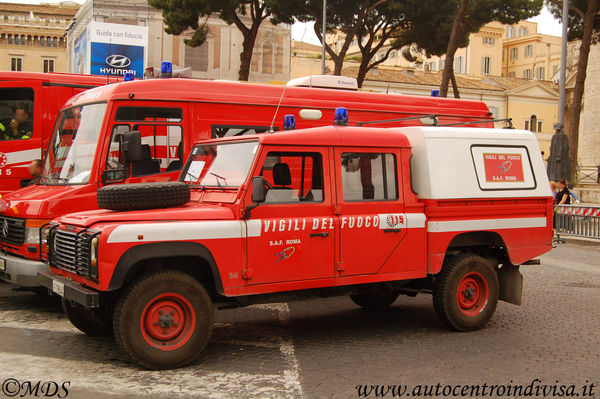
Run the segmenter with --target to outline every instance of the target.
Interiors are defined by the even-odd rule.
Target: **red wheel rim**
[[[468,272],[461,280],[458,285],[457,294],[457,300],[459,308],[465,315],[472,316],[478,315],[485,307],[488,301],[489,295],[489,290],[487,282],[481,274],[477,272]]]
[[[184,345],[190,338],[195,328],[196,320],[196,316],[193,308],[189,301],[184,297],[175,293],[166,293],[160,295],[149,301],[142,313],[141,322],[141,330],[144,340],[152,347],[162,350],[174,350]]]

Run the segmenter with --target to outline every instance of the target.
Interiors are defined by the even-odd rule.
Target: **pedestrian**
[[[558,186],[556,181],[550,181],[550,186],[553,198],[553,204],[556,205],[557,203],[557,188]]]
[[[571,203],[571,197],[570,192],[568,188],[568,184],[565,179],[561,179],[559,182],[559,190],[557,194],[557,205],[567,205]]]

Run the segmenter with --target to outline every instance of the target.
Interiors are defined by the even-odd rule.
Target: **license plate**
[[[4,259],[0,259],[0,271],[4,271],[6,270],[6,266],[5,261]]]
[[[61,296],[64,296],[64,283],[54,280],[53,279],[52,286],[52,291],[57,294]]]

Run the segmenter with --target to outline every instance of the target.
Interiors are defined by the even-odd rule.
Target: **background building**
[[[57,4],[44,4],[36,5],[5,3],[0,3],[0,50],[4,56],[0,60],[0,69],[5,70],[37,72],[68,72],[65,36],[66,30],[80,6],[73,2],[62,2]]]
[[[174,62],[174,69],[190,67],[194,78],[230,79],[237,80],[240,62],[239,55],[242,45],[242,35],[235,26],[227,24],[217,17],[210,17],[207,23],[209,31],[207,40],[203,45],[193,48],[185,45],[184,39],[191,38],[193,32],[189,31],[177,36],[166,33],[161,11],[150,7],[146,0],[129,0],[125,1],[107,0],[87,0],[76,15],[76,21],[68,33],[69,66],[74,73],[78,71],[77,65],[81,65],[77,58],[81,51],[81,42],[93,42],[96,28],[88,29],[90,22],[106,28],[106,23],[121,25],[121,29],[111,24],[112,29],[119,29],[123,32],[130,30],[126,25],[141,27],[147,32],[146,38],[136,43],[126,40],[117,44],[126,44],[144,47],[144,66],[159,67],[162,60]],[[257,38],[251,64],[250,80],[263,82],[276,81],[287,81],[290,76],[291,27],[284,25],[273,25],[266,21],[262,25]],[[105,38],[105,56],[120,55],[107,50],[112,43]],[[103,57],[96,55],[97,62]],[[110,64],[104,67],[110,69]]]

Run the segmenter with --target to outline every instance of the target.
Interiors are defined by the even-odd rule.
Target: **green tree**
[[[570,12],[569,14],[568,37],[569,40],[581,39],[581,43],[579,51],[576,80],[573,92],[573,101],[567,134],[569,139],[569,153],[571,160],[571,171],[576,171],[578,154],[578,149],[580,117],[582,109],[582,105],[590,47],[594,39],[594,32],[600,32],[600,6],[598,0],[570,0],[569,5]],[[562,11],[563,3],[559,0],[552,0],[548,2],[549,10],[558,18],[562,18]]]
[[[233,0],[147,0],[150,5],[162,11],[167,33],[178,35],[189,29],[193,29],[194,33],[191,39],[185,41],[186,45],[193,47],[201,45],[206,41],[208,30],[206,23],[209,16],[215,13],[228,24],[236,26],[243,36],[242,49],[240,56],[240,66],[238,74],[239,80],[247,81],[249,77],[251,59],[259,28],[264,21],[273,15],[274,11],[280,7],[285,7],[286,1],[266,0],[237,1]]]

